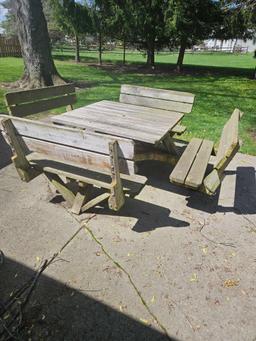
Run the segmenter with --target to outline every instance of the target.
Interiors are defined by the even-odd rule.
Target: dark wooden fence
[[[21,57],[21,50],[19,42],[17,37],[11,37],[11,38],[3,36],[0,36],[0,57],[7,57],[11,56],[16,57]]]

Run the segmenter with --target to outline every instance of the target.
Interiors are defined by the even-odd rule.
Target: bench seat
[[[235,109],[231,116],[224,126],[222,132],[218,149],[215,159],[211,160],[211,164],[209,162],[213,148],[213,142],[208,140],[193,138],[186,148],[181,157],[177,163],[170,176],[170,181],[176,184],[194,189],[197,189],[209,195],[215,194],[223,179],[225,169],[238,151],[240,146],[238,130],[239,121],[243,114],[239,109]],[[212,166],[210,172],[206,174],[208,165]]]
[[[188,145],[175,167],[170,176],[170,180],[174,183],[188,187],[194,189],[198,189],[203,182],[207,167],[213,148],[213,142],[205,139],[193,138]]]

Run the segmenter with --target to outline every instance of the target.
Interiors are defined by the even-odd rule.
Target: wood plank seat
[[[192,139],[186,148],[178,162],[174,168],[170,176],[170,182],[196,190],[200,190],[210,195],[214,194],[220,185],[223,178],[225,169],[236,153],[239,149],[238,123],[242,115],[242,111],[235,109],[230,118],[225,125],[223,129],[216,157],[213,162],[213,165],[209,165],[210,157],[214,146],[213,142],[208,140],[195,138]],[[207,173],[208,166],[212,166],[208,174]]]
[[[125,202],[125,193],[134,196],[139,192],[147,180],[144,176],[136,175],[136,166],[134,160],[134,142],[130,140],[92,132],[88,132],[80,129],[70,128],[22,118],[0,115],[0,129],[13,150],[12,160],[22,180],[28,182],[43,172],[48,179],[56,188],[72,208],[73,212],[78,214],[107,199],[110,209],[119,210]],[[93,186],[102,188],[105,192],[99,196],[89,200],[89,191]]]
[[[119,100],[122,103],[137,105],[154,109],[160,109],[161,111],[165,110],[166,115],[172,115],[173,112],[177,112],[186,114],[191,112],[193,107],[194,99],[195,95],[191,93],[169,90],[152,88],[139,86],[129,85],[122,85],[121,88]],[[180,135],[186,131],[186,127],[182,125],[178,124],[172,129],[172,133]]]
[[[38,113],[48,111],[52,109],[60,107],[65,106],[67,111],[72,110],[73,108],[73,104],[76,103],[76,99],[75,88],[74,84],[64,84],[66,85],[55,86],[51,86],[43,88],[29,90],[25,90],[7,93],[5,95],[5,100],[9,114],[13,116],[18,116],[23,117],[29,115]]]

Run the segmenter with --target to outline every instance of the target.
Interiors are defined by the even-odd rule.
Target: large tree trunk
[[[75,34],[76,50],[76,55],[75,60],[78,64],[80,61],[80,43],[78,34]]]
[[[179,72],[182,70],[184,57],[185,53],[186,45],[186,41],[187,40],[183,39],[180,46],[178,58],[176,66],[176,71]]]
[[[48,31],[46,22],[42,6],[41,0],[13,0],[13,4],[16,16],[17,30],[21,48],[22,55],[24,63],[24,73],[22,79],[16,83],[16,86],[27,88],[34,88],[47,86],[64,83],[64,80],[59,75],[54,64],[52,56]]]
[[[155,45],[154,40],[153,40],[149,42],[147,52],[147,65],[151,67],[152,68],[154,68],[155,64]]]

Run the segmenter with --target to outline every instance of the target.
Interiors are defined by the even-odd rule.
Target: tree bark
[[[151,67],[152,68],[154,68],[155,64],[155,47],[154,40],[150,41],[150,42],[148,46],[147,53],[147,65]]]
[[[78,34],[75,34],[76,50],[75,62],[76,61],[78,64],[80,61],[80,43]]]
[[[123,41],[123,65],[125,65],[126,61],[126,40],[124,36]]]
[[[184,40],[181,40],[181,44],[180,46],[178,58],[176,66],[176,71],[179,72],[182,70],[184,57],[185,53],[186,45],[186,40],[182,39]]]
[[[13,4],[15,12],[16,18],[18,36],[21,47],[21,50],[24,63],[24,73],[22,79],[16,83],[16,86],[26,88],[34,88],[48,86],[65,83],[56,70],[51,53],[50,41],[48,32],[47,25],[43,11],[41,0],[13,0]]]
[[[99,65],[102,65],[102,34],[100,29],[99,34]]]

